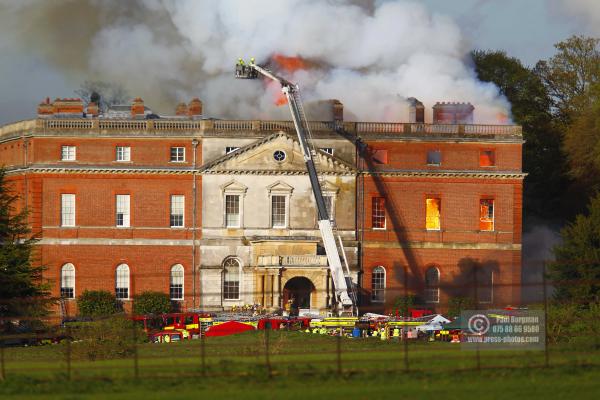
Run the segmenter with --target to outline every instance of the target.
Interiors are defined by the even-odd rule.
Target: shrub
[[[134,297],[133,312],[138,315],[155,314],[160,314],[169,312],[171,309],[171,302],[167,294],[159,292],[146,291]]]
[[[87,317],[100,317],[112,315],[120,310],[120,305],[117,301],[115,295],[107,291],[97,290],[99,291],[91,291],[87,290],[77,299],[77,304],[80,316]]]
[[[598,348],[600,333],[600,303],[592,303],[585,306],[578,304],[552,302],[548,308],[548,338],[550,343],[568,343],[574,345]]]
[[[74,358],[79,359],[95,360],[130,357],[134,352],[134,344],[147,340],[146,335],[141,327],[137,325],[131,320],[122,315],[113,315],[113,316],[90,322],[86,322],[72,323],[67,325],[69,333],[73,340],[72,347],[72,354]]]

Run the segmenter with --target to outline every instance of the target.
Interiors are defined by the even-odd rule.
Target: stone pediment
[[[241,183],[234,180],[233,180],[223,185],[221,185],[221,188],[222,192],[229,193],[242,194],[246,193],[247,189],[248,189],[247,186],[246,186]]]
[[[269,136],[213,161],[203,166],[202,172],[206,174],[303,174],[307,173],[299,142],[293,137],[283,132],[280,132]],[[330,175],[351,175],[356,172],[354,168],[343,161],[326,153],[318,151],[313,157],[319,174]]]
[[[266,187],[269,193],[290,193],[293,191],[293,187],[286,183],[284,182],[278,181]]]

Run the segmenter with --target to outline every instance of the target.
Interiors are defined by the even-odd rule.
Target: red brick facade
[[[203,271],[192,266],[200,263],[200,253],[193,239],[200,240],[202,235],[202,166],[212,160],[202,160],[202,141],[222,135],[260,138],[266,135],[260,131],[260,121],[248,121],[249,134],[230,128],[218,128],[213,121],[174,121],[169,129],[160,129],[151,120],[110,122],[103,128],[98,119],[73,119],[71,123],[40,118],[23,126],[9,126],[0,131],[0,164],[5,166],[16,191],[22,195],[22,207],[29,207],[32,230],[41,234],[41,262],[47,267],[46,278],[52,281],[52,296],[60,296],[61,267],[70,262],[75,268],[75,297],[88,288],[114,291],[117,265],[126,264],[129,268],[129,298],[148,289],[168,293],[171,267],[178,264],[184,267],[183,308],[197,307]],[[411,124],[398,124],[398,132],[381,134],[377,124],[343,123],[344,129],[367,145],[364,158],[345,160],[356,168],[356,238],[360,248],[362,306],[364,311],[389,309],[397,297],[406,293],[418,295],[425,300],[439,287],[439,297],[428,306],[443,308],[451,296],[472,294],[474,279],[486,299],[497,305],[518,304],[520,300],[522,188],[520,127],[461,125],[450,135],[418,131],[407,135]],[[385,268],[385,302],[371,302],[372,272],[377,265]],[[73,227],[61,226],[61,194],[75,194],[75,222]],[[116,195],[130,195],[129,227],[115,227]],[[171,195],[180,195],[185,197],[183,227],[170,227]],[[440,199],[439,229],[426,229],[426,198]],[[385,228],[373,228],[372,204],[375,197],[385,198]],[[493,230],[480,230],[481,199],[493,201]],[[439,269],[439,282],[433,287],[427,286],[425,275],[430,267]],[[71,161],[62,161],[62,146],[76,146],[76,159]],[[491,275],[481,274],[482,279],[493,279],[492,295],[485,291],[486,282],[477,282],[479,269],[491,271]],[[130,161],[116,161],[116,147],[130,147]],[[183,161],[171,161],[172,147],[185,148]],[[315,138],[342,141],[334,132],[316,132]],[[67,301],[68,313],[75,313],[74,301]],[[197,188],[194,202],[194,180]],[[429,151],[438,152],[430,158]]]

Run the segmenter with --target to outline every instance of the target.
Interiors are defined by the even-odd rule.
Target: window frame
[[[225,149],[225,155],[232,153],[238,150],[239,150],[240,147],[232,146],[226,146]]]
[[[74,265],[71,263],[66,263],[62,265],[60,273],[60,295],[61,299],[75,299],[76,271]],[[69,287],[65,285],[65,281],[68,281],[70,278],[72,285]],[[68,290],[70,290],[70,296],[65,296],[64,293]],[[66,273],[72,273],[72,276],[66,276],[65,277]]]
[[[492,148],[484,148],[479,150],[479,167],[484,168],[489,168],[496,167],[496,149]],[[491,161],[491,165],[483,165],[481,161],[482,161],[482,155],[487,152],[491,152],[491,157],[487,158]]]
[[[60,221],[60,227],[76,227],[76,194],[72,193],[61,193]],[[65,210],[70,211],[67,206],[65,206],[65,199],[72,199],[72,204],[71,208],[73,213],[66,213]],[[65,222],[67,217],[71,214],[72,215],[67,222]],[[72,218],[72,223],[70,222]]]
[[[115,194],[115,226],[118,228],[127,228],[131,227],[131,199],[129,194]],[[119,199],[128,200],[124,203],[120,203],[122,205],[126,204],[126,213],[124,212],[119,213],[120,204]],[[123,214],[122,217],[122,221],[119,225],[119,214]],[[122,211],[125,211],[123,208]]]
[[[170,194],[169,217],[169,224],[170,228],[185,228],[185,195],[177,194]],[[177,214],[174,214],[174,204],[175,206],[174,198],[182,198],[181,207],[181,215]],[[174,222],[175,221],[174,217],[181,217],[181,225],[175,225]]]
[[[440,269],[436,266],[432,265],[427,268],[425,272],[425,299],[426,303],[430,303],[435,304],[440,303],[440,289],[441,273]],[[436,280],[435,284],[431,284],[428,280],[429,276],[428,272],[433,270],[436,271]],[[430,295],[435,294],[432,296]]]
[[[318,149],[325,153],[331,156],[335,155],[334,154],[335,149],[332,147],[322,147]]]
[[[479,205],[479,231],[484,232],[494,232],[496,227],[495,224],[495,198],[484,197],[480,198]],[[491,229],[482,229],[482,223],[486,222],[490,223],[490,221],[483,221],[484,216],[482,216],[482,209],[484,205],[483,202],[491,202],[492,215],[491,216]],[[489,211],[489,205],[488,208]],[[489,213],[488,216],[489,218]]]
[[[169,275],[169,296],[170,300],[175,301],[180,301],[184,300],[185,276],[185,270],[182,264],[176,264],[171,267]],[[176,298],[173,294],[180,291],[180,296]],[[180,283],[176,283],[175,280],[180,280]],[[181,274],[180,276],[176,276],[173,274]]]
[[[371,272],[371,303],[385,303],[386,287],[386,283],[387,273],[385,267],[381,265],[378,265],[373,268]],[[376,281],[376,274],[378,275],[382,274],[382,277],[377,277],[377,283],[381,283],[382,287],[375,287]],[[380,292],[383,294],[380,296],[375,295]]]
[[[61,161],[76,161],[77,159],[77,146],[73,145],[61,145]],[[72,153],[71,155],[71,151],[72,149]]]
[[[130,300],[131,296],[131,274],[129,266],[125,263],[121,263],[116,267],[115,272],[115,297],[119,300]],[[126,286],[119,286],[120,282],[122,285],[124,279],[126,282]],[[126,295],[127,296],[123,297],[123,290],[126,290]]]
[[[441,166],[442,164],[442,153],[441,149],[429,149],[427,150],[426,159],[426,165],[429,166]],[[438,162],[430,162],[435,158],[439,158]],[[435,154],[437,153],[439,155],[436,157],[431,157]]]
[[[387,230],[387,221],[386,202],[386,198],[381,196],[372,196],[371,199],[371,226],[373,230]],[[376,215],[376,211],[379,211],[383,212],[383,226],[375,226],[380,224],[378,222],[376,225],[376,218],[382,218],[381,215]],[[380,211],[379,209],[376,210],[376,202],[380,200],[384,201],[382,206]]]
[[[476,271],[477,277],[477,304],[492,304],[494,300],[494,270],[485,266],[483,266]],[[485,285],[484,287],[480,282],[482,275],[486,276],[489,272],[490,279],[489,286]],[[489,290],[489,299],[482,299],[480,289],[487,291]]]
[[[278,193],[274,194],[271,194],[270,199],[270,229],[285,229],[288,227],[289,201],[289,196],[285,194]],[[274,202],[275,198],[283,198],[283,225],[275,225],[274,218]]]
[[[224,195],[224,224],[226,228],[241,228],[242,224],[242,211],[241,213],[242,205],[241,194],[235,193],[229,193],[225,192]],[[228,214],[228,197],[237,198],[237,224],[229,224],[228,216],[236,214]]]
[[[442,200],[441,196],[435,195],[428,195],[425,199],[425,229],[428,231],[437,232],[435,231],[440,231],[442,230],[441,226],[442,218]],[[428,227],[428,219],[430,218],[428,215],[428,200],[437,200],[438,202],[438,211],[439,215],[438,220],[438,227],[436,228],[432,228]]]
[[[131,162],[131,147],[129,146],[116,146],[115,161],[118,162]]]
[[[242,267],[241,261],[236,257],[227,257],[223,262],[223,270],[222,274],[223,278],[222,289],[222,295],[223,301],[237,301],[241,300]],[[228,265],[228,263],[233,263],[234,261],[237,267],[237,281],[232,281],[227,281],[227,272],[228,268],[235,268],[235,265]],[[233,288],[230,285],[237,283],[237,287],[234,285]],[[238,295],[235,297],[232,295]]]
[[[170,162],[177,163],[185,163],[186,161],[186,150],[185,146],[171,146],[170,149]],[[182,154],[179,154],[180,149]]]

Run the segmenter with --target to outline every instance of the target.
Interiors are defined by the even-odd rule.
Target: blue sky
[[[547,0],[422,0],[429,10],[450,16],[458,23],[467,39],[471,41],[473,47],[481,49],[498,49],[505,50],[509,55],[519,58],[526,64],[532,66],[539,60],[551,57],[554,53],[554,44],[573,34],[593,34],[593,29],[588,28],[579,16],[566,13],[560,6],[564,3]],[[600,0],[596,2],[600,10]]]

